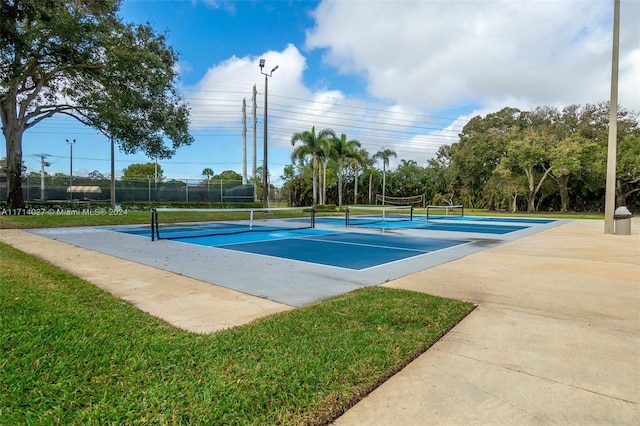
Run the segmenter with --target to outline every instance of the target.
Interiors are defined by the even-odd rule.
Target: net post
[[[154,209],[154,216],[155,226],[156,236],[156,240],[159,240],[160,238],[159,231],[159,227],[158,214],[157,209]]]
[[[410,206],[410,221],[413,221],[413,215],[414,207],[412,206]]]
[[[315,228],[315,218],[316,210],[315,206],[312,206],[311,213],[311,228]]]
[[[348,227],[349,225],[349,207],[346,207],[345,210],[345,227]]]
[[[254,210],[252,208],[250,211],[250,217],[249,228],[250,230],[253,229],[254,214]]]
[[[154,217],[154,213],[155,209],[152,208],[150,211],[150,217],[151,235],[151,240],[155,242],[155,238],[154,234],[155,230]]]

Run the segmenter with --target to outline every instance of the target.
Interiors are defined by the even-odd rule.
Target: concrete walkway
[[[603,221],[581,221],[573,222],[390,282],[385,285],[472,301],[480,306],[428,351],[337,420],[334,425],[400,425],[539,424],[570,425],[613,424],[640,425],[640,221],[634,219],[631,236],[603,235]]]
[[[0,230],[0,240],[24,252],[34,255],[76,275],[121,298],[130,302],[141,310],[166,321],[185,330],[198,333],[208,333],[243,324],[273,313],[293,309],[291,306],[256,297],[170,272],[54,240],[19,230]]]
[[[335,425],[514,424],[640,424],[640,220],[634,219],[631,236],[603,235],[603,221],[575,221],[392,281],[385,285],[472,301],[479,307],[428,351],[338,419]],[[190,331],[209,332],[244,323],[291,307],[157,269],[17,230],[0,230],[0,240],[57,265],[131,302],[143,310]]]

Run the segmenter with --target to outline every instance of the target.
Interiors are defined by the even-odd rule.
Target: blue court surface
[[[348,226],[353,227],[380,229],[394,229],[405,228],[429,230],[501,235],[523,230],[535,225],[552,223],[554,219],[504,218],[486,217],[478,216],[474,217],[446,216],[438,216],[428,219],[422,215],[414,215],[412,220],[408,217],[401,216],[385,218],[375,215],[360,215],[350,217]],[[315,222],[335,226],[347,226],[345,217],[318,217]]]
[[[378,234],[379,235],[351,233],[333,233],[328,234],[302,237],[298,238],[235,244],[216,245],[222,248],[289,259],[294,260],[356,270],[360,270],[456,246],[468,242],[466,241],[435,239],[426,239]]]
[[[301,306],[367,286],[376,285],[481,251],[494,246],[566,223],[562,220],[537,220],[513,218],[450,218],[419,223],[385,222],[386,226],[344,226],[344,217],[338,217],[335,225],[317,219],[315,228],[266,230],[258,227],[249,232],[190,238],[151,240],[150,226],[133,225],[123,226],[35,229],[30,232],[81,247],[271,300],[293,306]]]
[[[178,234],[170,238],[173,241],[210,247],[214,247],[287,259],[355,270],[360,270],[456,246],[469,242],[465,240],[426,238],[420,238],[383,234],[372,234],[315,229],[310,228],[286,230],[280,229],[272,231],[267,227],[255,227],[245,232],[234,231],[234,233],[184,237],[184,232],[173,231],[170,225],[162,234],[167,235]],[[151,238],[149,228],[118,229],[122,232]],[[203,225],[203,232],[206,233],[208,228]],[[195,225],[189,232],[196,232]]]

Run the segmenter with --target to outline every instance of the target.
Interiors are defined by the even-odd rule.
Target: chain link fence
[[[241,203],[254,202],[256,198],[256,189],[253,183],[242,184],[242,181],[185,179],[179,180],[175,179],[159,182],[155,182],[153,178],[115,180],[115,198],[117,203],[126,202],[236,202]],[[26,177],[22,181],[23,197],[28,201],[109,201],[111,197],[111,181],[107,179],[92,179],[80,177],[74,177],[72,183],[69,178],[59,177],[47,177],[42,178]],[[0,200],[6,199],[7,193],[7,186],[6,177],[0,176]]]

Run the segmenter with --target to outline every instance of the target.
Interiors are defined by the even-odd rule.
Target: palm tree
[[[355,149],[350,158],[350,163],[354,171],[354,205],[357,204],[358,196],[358,178],[359,166],[365,167],[370,161],[370,159],[367,151],[364,147],[359,149]]]
[[[293,135],[291,140],[292,146],[299,142],[303,144],[294,149],[291,156],[292,160],[298,158],[302,158],[308,155],[312,156],[312,178],[313,184],[312,203],[314,207],[317,203],[318,185],[318,159],[323,153],[323,146],[327,140],[335,136],[334,130],[329,129],[325,129],[316,134],[315,129],[314,125],[310,131],[297,132]]]
[[[397,156],[396,152],[389,149],[383,148],[375,154],[374,158],[381,159],[383,164],[383,176],[382,199],[382,204],[384,205],[385,196],[386,180],[386,167],[389,166],[389,161],[390,157],[396,158]]]
[[[210,196],[210,179],[214,174],[214,173],[213,169],[206,167],[208,168],[204,168],[201,174],[204,176],[206,176],[207,186],[207,197],[209,200]]]
[[[214,175],[214,171],[210,168],[204,168],[201,174],[206,177],[207,183],[208,186],[210,182],[210,178]]]
[[[347,140],[347,136],[343,133],[340,138],[334,137],[330,142],[330,149],[329,154],[338,164],[338,206],[342,207],[343,183],[343,176],[344,162],[352,157],[357,148],[361,146],[360,142],[356,140]]]
[[[371,205],[372,203],[372,192],[373,176],[376,171],[375,167],[372,165],[370,165],[367,170],[369,173],[369,185],[368,200],[368,204]]]

